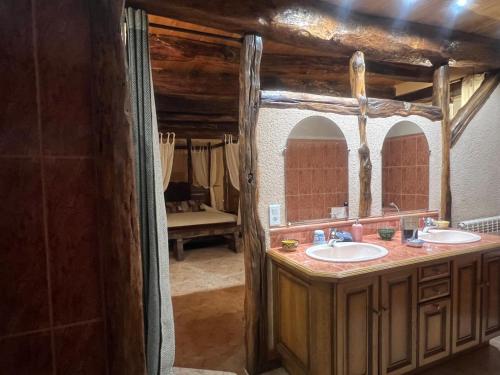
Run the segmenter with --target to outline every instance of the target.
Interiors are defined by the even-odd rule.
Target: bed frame
[[[184,260],[184,244],[196,238],[211,236],[222,236],[229,240],[229,247],[236,252],[240,252],[239,240],[240,242],[240,226],[235,223],[220,223],[216,224],[205,224],[171,228],[168,229],[168,239],[173,241],[173,251],[175,256],[178,261]],[[168,187],[165,193],[165,201],[167,202],[188,200],[193,199],[201,201],[210,205],[210,200],[209,191],[206,189],[195,187],[187,183],[181,183],[171,182]]]

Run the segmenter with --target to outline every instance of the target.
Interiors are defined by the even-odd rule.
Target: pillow
[[[169,213],[174,213],[178,212],[177,210],[177,206],[176,202],[166,202],[165,204],[166,208],[166,212]]]
[[[180,202],[179,203],[179,212],[191,212],[192,210],[188,202],[189,201],[182,201]]]
[[[196,212],[203,211],[203,208],[201,208],[202,201],[193,200],[189,200],[188,203],[190,207],[192,212]]]

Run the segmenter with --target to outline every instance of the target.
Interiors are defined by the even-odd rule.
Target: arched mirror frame
[[[344,203],[348,201],[349,195],[348,159],[349,155],[346,137],[338,125],[330,119],[323,116],[309,116],[298,122],[293,128],[288,137],[285,153],[285,193],[287,222],[295,223],[345,217]]]
[[[430,151],[428,139],[421,127],[413,122],[409,121],[401,121],[393,125],[385,136],[382,149],[382,209],[384,214],[397,213],[398,209],[404,212],[429,209],[429,181],[430,177],[429,168]],[[395,202],[395,206],[390,204]]]

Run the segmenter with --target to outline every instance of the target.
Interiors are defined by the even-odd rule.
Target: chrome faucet
[[[424,219],[424,227],[422,231],[424,233],[428,233],[429,229],[433,229],[439,227],[431,217],[428,217]]]
[[[391,203],[390,201],[389,206],[394,208],[396,209],[398,214],[400,213],[400,209],[396,203],[392,202]]]
[[[338,236],[336,228],[332,228],[330,232],[330,237],[328,242],[328,246],[335,247],[335,245],[337,242],[341,242],[345,240],[343,238]]]

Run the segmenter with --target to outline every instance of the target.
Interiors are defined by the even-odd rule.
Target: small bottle
[[[363,226],[359,221],[357,218],[355,224],[352,225],[352,237],[354,242],[362,242],[363,238]]]

